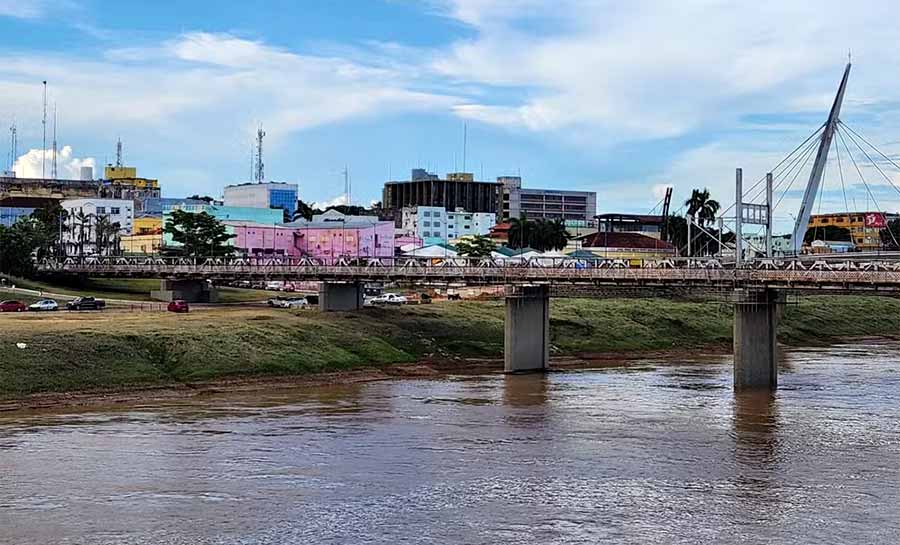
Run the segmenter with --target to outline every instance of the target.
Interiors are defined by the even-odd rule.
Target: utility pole
[[[46,135],[47,113],[47,80],[42,81],[43,87],[43,103],[42,126],[43,133],[42,140],[42,148],[41,153],[42,157],[41,174],[41,178],[45,180],[46,148]]]
[[[735,221],[735,266],[740,268],[742,260],[742,222],[743,218],[742,173],[742,168],[736,168],[736,189],[735,212],[736,216]]]
[[[772,235],[773,227],[773,173],[769,172],[766,176],[766,222],[765,226],[766,234],[765,246],[766,250],[766,257],[770,259],[773,257]]]
[[[345,191],[344,192],[346,200],[346,204],[349,206],[351,202],[351,188],[350,181],[349,168],[346,164],[343,172],[344,176],[344,182],[345,188],[344,186]]]

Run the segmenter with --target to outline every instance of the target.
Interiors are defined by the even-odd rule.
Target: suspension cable
[[[865,180],[857,162],[850,152],[849,148],[844,137],[844,131],[840,130],[837,133],[859,176],[861,181],[872,199],[877,209],[881,212],[881,207]],[[888,231],[895,245],[900,246],[892,230],[888,228]],[[863,220],[863,232],[865,236],[865,217]]]
[[[773,173],[773,180],[778,180],[773,187],[773,191],[777,191],[794,171],[798,164],[802,168],[806,163],[813,150],[817,149],[818,143],[814,140],[809,142],[805,148],[796,156],[794,160],[777,175]],[[754,201],[759,198],[766,191],[764,186],[750,199],[750,202]]]
[[[854,138],[851,134],[847,134],[847,138],[851,140],[857,147],[866,157],[884,178],[893,189],[900,194],[900,190],[878,165],[860,145]]]

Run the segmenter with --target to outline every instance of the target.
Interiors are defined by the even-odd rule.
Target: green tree
[[[49,256],[56,255],[63,255],[61,235],[65,231],[69,213],[58,204],[52,206],[35,209],[29,217],[36,222],[35,228],[40,231],[40,244],[37,250],[37,258],[42,259]]]
[[[699,226],[704,226],[713,222],[720,207],[718,201],[710,198],[709,189],[705,188],[702,190],[694,189],[690,198],[683,203],[688,207],[687,215],[695,217]]]
[[[885,249],[894,250],[900,249],[898,246],[898,241],[900,241],[900,219],[889,220],[886,228],[879,230],[880,237]]]
[[[814,240],[847,242],[851,241],[851,234],[849,229],[831,225],[822,227],[818,227],[811,229],[807,229],[804,238],[804,242],[808,244]]]
[[[119,248],[119,238],[121,228],[119,222],[112,222],[105,216],[98,217],[94,226],[95,245],[97,254],[102,255],[117,255]]]
[[[0,226],[0,273],[23,277],[32,277],[35,269],[34,258],[38,249],[43,243],[44,234],[38,221],[23,217],[10,227]]]
[[[483,235],[478,235],[473,237],[459,240],[454,244],[459,255],[469,257],[486,257],[490,256],[492,251],[496,250],[496,243],[488,237]]]
[[[193,213],[180,210],[174,210],[171,215],[171,219],[164,228],[164,232],[171,235],[174,241],[182,244],[183,248],[182,254],[190,256],[223,256],[232,254],[233,249],[227,242],[236,236],[226,232],[226,227],[214,217],[205,212]]]
[[[315,212],[313,208],[308,204],[301,200],[298,200],[297,204],[297,208],[293,216],[292,220],[296,221],[300,219],[311,220]]]
[[[571,236],[566,229],[564,221],[560,219],[551,220],[541,219],[534,221],[528,219],[524,213],[518,218],[513,218],[510,222],[509,238],[508,247],[518,249],[529,247],[539,251],[558,250],[565,248]]]

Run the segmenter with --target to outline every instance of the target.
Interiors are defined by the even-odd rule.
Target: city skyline
[[[165,195],[220,194],[224,185],[250,180],[250,146],[259,122],[266,128],[266,171],[268,179],[297,183],[304,201],[328,202],[343,193],[343,166],[350,165],[356,203],[378,200],[385,180],[407,178],[411,168],[422,167],[441,174],[463,169],[463,125],[467,125],[466,169],[483,179],[522,174],[525,186],[597,191],[599,211],[647,212],[657,203],[666,184],[676,186],[676,205],[695,187],[708,186],[721,202],[733,201],[733,170],[743,166],[747,178],[756,180],[823,122],[849,48],[855,61],[843,118],[891,155],[898,150],[896,127],[900,101],[891,79],[900,59],[889,47],[894,37],[890,14],[900,9],[883,1],[850,8],[834,1],[813,11],[798,5],[745,8],[720,2],[648,3],[628,7],[610,3],[564,1],[551,8],[537,1],[378,2],[347,6],[269,4],[259,10],[199,3],[186,7],[164,2],[153,6],[117,6],[91,1],[44,2],[0,2],[0,31],[13,38],[0,48],[0,121],[5,127],[16,118],[22,167],[40,157],[41,80],[49,80],[51,102],[59,105],[61,173],[66,173],[92,158],[98,167],[115,160],[116,139],[125,142],[125,162],[146,176],[160,179]],[[896,193],[876,177],[869,179],[888,211],[900,209]],[[826,176],[823,211],[843,202]],[[784,201],[789,212],[801,195],[791,194]]]

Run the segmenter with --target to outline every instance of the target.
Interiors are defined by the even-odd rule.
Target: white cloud
[[[446,110],[460,101],[454,96],[415,89],[412,78],[398,71],[361,65],[344,59],[299,55],[258,42],[223,34],[189,33],[155,47],[112,50],[100,61],[32,55],[0,55],[0,104],[7,103],[10,111],[34,107],[22,97],[40,96],[39,84],[27,84],[22,81],[49,80],[69,127],[81,128],[107,124],[111,120],[124,125],[136,123],[162,128],[178,122],[185,131],[197,131],[195,116],[242,118],[249,128],[257,119],[264,122],[272,143],[294,131],[360,116],[435,109]]]
[[[53,149],[47,149],[43,154],[41,149],[31,149],[16,159],[13,170],[19,178],[40,178],[44,174],[48,179],[51,175],[51,167],[53,159]],[[72,146],[65,145],[58,151],[57,160],[58,179],[79,179],[81,166],[96,168],[96,160],[92,158],[79,158],[74,156]],[[44,165],[42,172],[42,160]],[[95,179],[97,174],[95,170]]]
[[[42,16],[44,12],[44,2],[37,0],[0,0],[0,16],[5,16],[26,19],[33,19]]]
[[[588,125],[599,131],[615,131],[615,140],[640,140],[677,136],[716,121],[732,122],[744,114],[756,111],[789,111],[793,107],[822,106],[809,100],[811,93],[821,93],[820,82],[834,79],[850,46],[864,63],[873,68],[856,90],[867,88],[890,89],[886,67],[900,67],[893,45],[896,40],[892,22],[900,12],[900,5],[882,0],[867,8],[836,0],[821,1],[814,10],[803,4],[787,2],[743,4],[713,0],[624,2],[564,0],[551,3],[497,0],[447,0],[443,12],[475,28],[476,38],[456,42],[448,52],[433,61],[433,70],[455,81],[499,88],[521,88],[513,103],[467,103],[456,108],[457,114],[489,123],[534,131],[557,130]]]
[[[325,201],[317,201],[312,203],[311,206],[312,208],[317,209],[324,210],[332,206],[337,206],[350,204],[346,194],[343,194],[332,198]]]

